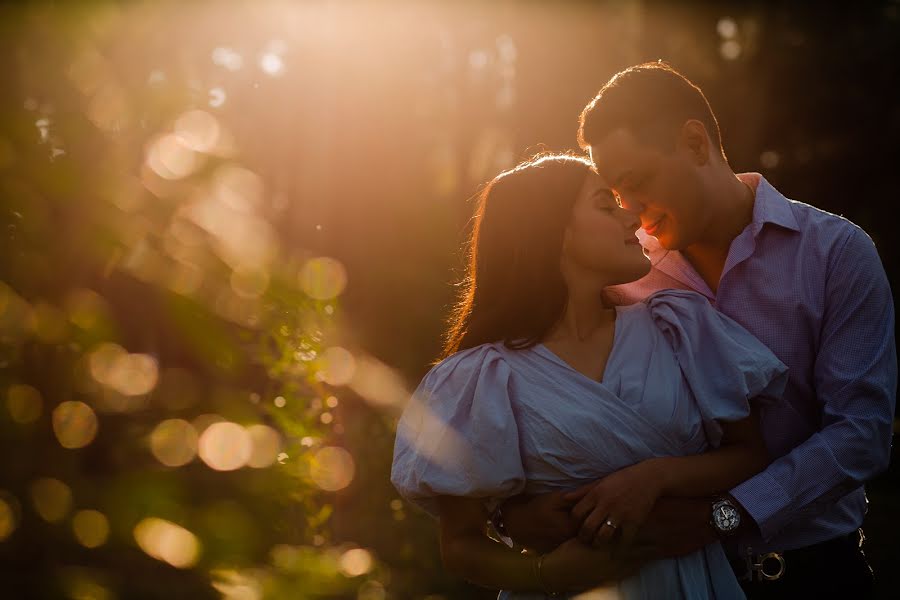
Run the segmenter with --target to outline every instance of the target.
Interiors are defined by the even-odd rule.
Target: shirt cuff
[[[764,471],[738,485],[729,492],[741,505],[756,523],[764,540],[768,541],[786,525],[788,518],[784,510],[791,502],[791,497],[775,479],[768,472]]]

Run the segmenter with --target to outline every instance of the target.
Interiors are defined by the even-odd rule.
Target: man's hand
[[[663,497],[658,499],[643,525],[638,531],[636,539],[640,544],[652,546],[655,550],[655,558],[671,558],[688,554],[718,540],[710,521],[711,513],[711,498],[683,498]]]
[[[552,492],[534,496],[521,495],[508,499],[502,506],[503,521],[507,533],[516,543],[543,553],[549,552],[567,540],[574,537],[578,530],[578,523],[572,518],[570,511],[575,502],[564,500],[564,492]]]

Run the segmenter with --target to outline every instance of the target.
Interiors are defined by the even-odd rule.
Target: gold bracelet
[[[543,562],[545,558],[546,554],[541,554],[537,559],[535,563],[535,572],[539,587],[545,594],[556,597],[556,593],[549,591],[548,587],[543,580],[542,571]]]

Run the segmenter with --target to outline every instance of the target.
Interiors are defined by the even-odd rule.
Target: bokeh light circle
[[[162,464],[172,467],[179,467],[192,461],[197,454],[199,437],[196,430],[192,424],[182,419],[168,419],[158,424],[150,435],[150,445],[152,453]]]
[[[347,275],[343,264],[337,260],[329,257],[319,257],[308,260],[302,267],[300,274],[300,285],[306,295],[318,300],[329,300],[338,296],[344,291],[347,283]]]
[[[72,525],[73,531],[76,538],[80,544],[88,548],[95,548],[104,544],[108,537],[110,529],[108,520],[104,514],[95,510],[80,510],[73,516]]]
[[[113,366],[113,370],[110,374],[109,385],[121,393],[128,396],[135,396],[149,393],[156,386],[158,379],[158,366],[155,358],[146,354],[125,354],[119,357]]]
[[[238,424],[226,421],[212,424],[204,430],[199,440],[199,454],[202,460],[212,469],[222,471],[229,471],[237,469],[247,464],[253,452],[253,443],[246,429]]]
[[[43,520],[53,523],[58,522],[65,518],[71,509],[73,500],[71,489],[62,481],[52,478],[41,478],[34,481],[30,487],[30,491],[35,510]]]
[[[119,345],[111,343],[103,343],[98,346],[90,353],[88,361],[90,372],[95,381],[108,386],[120,358],[126,355],[127,351]]]
[[[318,450],[312,458],[310,468],[310,475],[314,483],[324,491],[338,491],[347,487],[352,481],[355,474],[355,465],[352,455],[342,447],[327,446]]]
[[[369,572],[373,565],[373,558],[370,552],[361,548],[356,548],[345,551],[340,558],[340,568],[343,574],[349,577],[357,577],[365,574]]]
[[[97,434],[98,426],[97,418],[92,408],[83,402],[77,401],[67,401],[61,403],[53,410],[52,419],[53,430],[59,442],[63,447],[71,449],[81,448],[91,443]]]
[[[195,151],[184,144],[176,134],[167,134],[158,138],[151,144],[147,153],[147,165],[160,177],[167,180],[176,180],[185,177],[193,172],[199,165],[199,158]]]
[[[18,519],[17,510],[18,504],[14,496],[4,491],[0,491],[0,543],[10,537],[17,527],[18,523]]]
[[[215,147],[220,135],[220,127],[216,118],[208,112],[201,110],[191,110],[181,115],[176,121],[174,127],[174,132],[178,140],[186,147],[197,152],[208,152]]]
[[[264,468],[274,464],[282,448],[282,442],[281,437],[275,429],[265,425],[259,424],[248,427],[246,430],[252,442],[252,452],[247,462],[247,465],[254,468]]]
[[[356,362],[354,357],[351,352],[341,347],[335,346],[325,350],[322,356],[323,366],[323,380],[330,385],[337,386],[347,385],[353,378],[356,367]]]
[[[13,421],[20,424],[28,424],[32,423],[38,419],[42,413],[42,399],[40,393],[33,386],[22,384],[14,384],[9,387],[7,391],[7,408]]]
[[[187,568],[193,566],[197,561],[200,551],[200,543],[197,537],[188,530],[172,522],[160,518],[150,517],[144,519],[135,526],[133,533],[135,539],[140,548],[148,555],[178,568]]]

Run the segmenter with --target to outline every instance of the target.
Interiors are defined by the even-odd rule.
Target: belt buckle
[[[786,566],[784,558],[781,553],[775,552],[769,552],[769,553],[757,556],[758,562],[750,560],[751,578],[754,571],[761,581],[776,581],[783,577],[786,570]],[[777,570],[773,572],[769,572],[766,567],[766,560],[774,560],[777,564]]]

